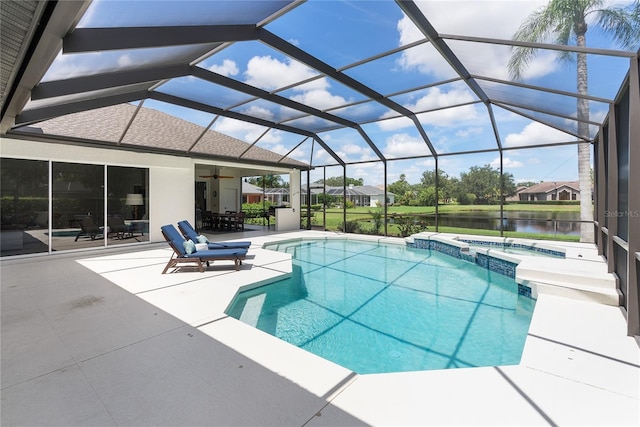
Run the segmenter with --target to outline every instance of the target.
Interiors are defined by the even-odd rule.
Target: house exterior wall
[[[257,204],[262,203],[262,195],[252,194],[244,194],[243,197],[243,203],[253,204]]]
[[[150,241],[164,241],[160,228],[164,224],[174,223],[183,218],[194,222],[194,167],[192,159],[162,155],[62,144],[7,138],[2,138],[0,145],[0,156],[13,158],[62,162],[145,168],[149,168],[149,235]]]
[[[149,209],[149,241],[154,242],[164,242],[160,227],[166,224],[175,224],[180,220],[185,219],[195,224],[195,193],[196,159],[161,154],[141,153],[123,150],[107,149],[92,147],[3,137],[0,142],[0,157],[33,160],[142,168],[149,169],[149,187],[148,191]],[[290,175],[291,189],[297,192],[292,196],[291,205],[299,213],[300,199],[300,173],[295,169]],[[240,178],[224,180],[217,192],[226,188],[237,189],[239,210],[242,200]]]
[[[550,201],[554,200],[563,201],[580,201],[580,194],[579,192],[567,187],[563,187],[553,191],[546,193],[543,192],[539,193],[529,193],[521,192],[519,195],[519,201]],[[567,199],[563,198],[566,193]],[[554,195],[556,196],[554,199]]]
[[[371,195],[370,198],[370,204],[369,204],[371,207],[384,206],[385,198],[384,200],[384,195],[380,194],[381,195]],[[392,194],[388,193],[389,203],[389,205],[393,205],[395,201],[395,196]]]

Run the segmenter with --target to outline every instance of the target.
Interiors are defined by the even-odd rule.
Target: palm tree
[[[569,45],[572,41],[579,47],[586,47],[586,33],[590,26],[598,28],[613,38],[622,48],[637,49],[640,38],[640,2],[636,0],[628,6],[616,5],[607,6],[603,0],[551,0],[547,5],[537,10],[527,17],[513,37],[514,40],[530,42],[543,42],[553,37],[558,45]],[[578,143],[578,171],[580,187],[581,242],[594,242],[592,195],[590,173],[590,142]],[[587,58],[585,53],[581,52],[574,55],[568,52],[557,51],[561,60],[577,60],[577,91],[579,95],[586,96],[588,92]],[[515,80],[520,79],[522,72],[537,52],[535,48],[523,47],[515,47],[508,65],[511,76]],[[589,104],[587,98],[579,97],[577,103],[578,135],[586,141],[589,141]]]

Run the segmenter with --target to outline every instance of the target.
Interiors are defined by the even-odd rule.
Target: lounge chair
[[[191,253],[187,253],[185,246],[186,241],[173,225],[166,225],[161,227],[162,233],[174,252],[162,273],[165,274],[169,268],[177,267],[181,264],[196,264],[200,272],[204,272],[204,264],[209,265],[209,263],[218,260],[229,260],[234,261],[236,272],[241,264],[247,253],[247,249],[239,248],[235,248],[195,251]]]
[[[115,233],[116,238],[120,239],[133,236],[129,228],[125,223],[122,217],[115,215],[107,217],[107,223],[109,228],[108,235],[114,235]]]
[[[239,248],[248,249],[252,243],[249,241],[227,242],[211,242],[207,241],[209,249],[213,250]],[[200,243],[198,238],[199,236],[195,230],[187,220],[182,221],[178,222],[178,227],[186,239],[189,239],[196,243]]]
[[[87,236],[91,238],[91,240],[95,240],[99,235],[103,235],[103,227],[97,226],[90,215],[76,215],[75,218],[81,228],[75,238],[76,242],[80,236]]]

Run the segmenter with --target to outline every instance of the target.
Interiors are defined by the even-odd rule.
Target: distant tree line
[[[264,188],[289,188],[289,183],[283,181],[280,175],[271,175],[256,176],[248,178],[246,181],[251,184],[261,188],[264,186]]]
[[[467,205],[484,205],[499,204],[501,196],[500,183],[500,171],[487,164],[483,166],[473,166],[466,172],[461,173],[459,178],[449,176],[444,170],[438,170],[438,192],[436,196],[436,172],[432,170],[424,171],[421,177],[420,183],[414,184],[407,183],[405,174],[400,175],[400,179],[387,187],[389,192],[394,193],[396,204],[414,206],[433,206],[437,203],[449,203],[454,202]],[[283,182],[279,175],[264,175],[264,176],[248,178],[249,182],[259,187],[274,188],[288,187],[288,183]],[[346,177],[346,182],[344,176],[339,176],[316,180],[313,184],[324,184],[333,187],[341,187],[345,185],[364,186],[363,179]],[[516,186],[512,173],[503,173],[503,196],[508,197],[516,193]],[[343,198],[327,195],[318,195],[318,203],[330,204],[338,202]],[[537,183],[529,182],[520,185],[530,186]]]
[[[337,177],[332,177],[325,179],[320,179],[313,182],[316,184],[323,184],[323,182],[326,186],[335,187],[343,187],[345,181],[343,176],[339,176]],[[347,177],[346,180],[346,186],[352,185],[357,186],[363,186],[364,182],[363,178],[357,178],[359,179]]]
[[[418,206],[433,206],[437,203],[447,203],[454,202],[467,205],[484,205],[499,204],[501,199],[500,176],[500,171],[488,165],[482,166],[473,166],[466,172],[461,173],[460,178],[450,177],[444,170],[438,170],[438,192],[436,196],[436,171],[424,171],[419,184],[411,184],[406,181],[406,176],[402,174],[399,180],[387,186],[388,191],[395,194],[395,204]],[[516,186],[513,175],[509,173],[503,173],[502,177],[503,183],[503,196],[507,197],[515,194]]]

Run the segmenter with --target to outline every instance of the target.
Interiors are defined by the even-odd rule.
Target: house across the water
[[[580,196],[579,181],[555,181],[553,182],[542,182],[518,192],[519,200],[522,201],[575,201],[580,200]]]

